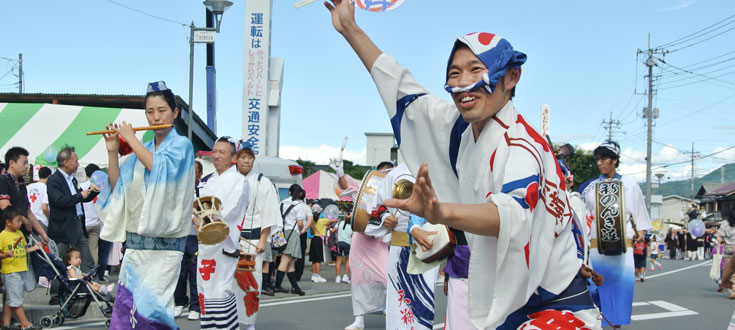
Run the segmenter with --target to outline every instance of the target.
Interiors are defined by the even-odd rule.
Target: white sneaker
[[[345,330],[361,330],[365,327],[364,326],[353,323],[354,324],[348,325],[346,328],[345,326]]]
[[[323,283],[327,282],[327,280],[321,276],[322,275],[317,274],[317,278],[316,282],[319,283]]]
[[[194,311],[190,311],[188,315],[187,319],[192,321],[199,320],[200,316],[199,312]]]
[[[183,314],[184,306],[175,306],[174,311],[174,315],[175,317],[179,317]]]
[[[351,283],[350,279],[347,274],[344,274],[342,278],[342,282],[347,283]]]
[[[335,279],[335,283],[339,283],[341,282],[341,278],[338,274]]]

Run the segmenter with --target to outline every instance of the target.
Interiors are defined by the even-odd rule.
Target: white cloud
[[[321,144],[323,145],[306,147],[292,145],[282,146],[280,147],[279,152],[281,158],[290,159],[294,160],[299,159],[312,161],[318,164],[328,164],[330,158],[334,158],[338,157],[340,147]],[[344,150],[343,159],[351,161],[356,164],[365,164],[366,160],[366,150],[364,147],[361,151],[357,151],[346,149]]]

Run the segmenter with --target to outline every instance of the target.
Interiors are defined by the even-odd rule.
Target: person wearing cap
[[[280,227],[281,223],[278,209],[279,205],[278,196],[272,181],[253,168],[256,158],[251,145],[247,142],[241,141],[235,159],[238,171],[243,175],[251,189],[251,195],[250,202],[247,208],[247,212],[239,230],[241,239],[248,242],[242,249],[241,253],[255,255],[254,271],[236,270],[237,285],[235,292],[237,297],[238,319],[246,330],[254,330],[259,306],[260,294],[264,287],[270,287],[270,279],[266,273],[262,273],[263,267],[263,260],[271,231],[275,231],[275,227]]]
[[[171,128],[154,129],[154,138],[144,144],[136,137],[132,125],[124,121],[106,126],[116,132],[104,136],[108,153],[109,183],[103,186],[96,204],[99,216],[104,223],[100,235],[102,239],[112,242],[126,242],[126,250],[119,276],[117,293],[111,323],[113,329],[177,329],[174,319],[174,292],[179,275],[181,262],[192,219],[192,205],[194,198],[194,154],[191,142]],[[145,115],[149,125],[173,124],[179,112],[173,92],[161,81],[149,84],[144,100]],[[120,164],[120,136],[128,143],[132,153]],[[151,271],[151,265],[155,265],[155,271]]]
[[[599,305],[602,313],[608,321],[603,321],[604,326],[629,324],[632,310],[634,283],[634,257],[633,240],[637,239],[643,242],[645,230],[650,230],[652,226],[639,185],[632,178],[618,174],[617,169],[620,164],[620,147],[616,142],[606,141],[596,148],[593,153],[600,175],[586,186],[582,194],[582,198],[585,202],[588,216],[592,218],[591,229],[590,259],[593,269],[605,278],[602,286],[598,287],[595,299],[599,299]],[[625,215],[626,223],[625,228],[626,252],[620,255],[601,255],[596,242],[597,238],[597,223],[594,214],[596,200],[595,195],[596,187],[602,180],[619,180],[623,183]],[[633,229],[634,222],[638,232]]]
[[[490,33],[473,33],[460,38],[454,43],[445,73],[445,89],[451,94],[452,102],[441,99],[417,83],[409,72],[378,48],[354,21],[354,8],[346,0],[335,0],[324,3],[331,14],[333,26],[349,43],[370,73],[384,102],[403,158],[416,179],[412,196],[406,200],[385,200],[384,205],[409,211],[431,222],[453,227],[459,243],[445,269],[449,277],[446,329],[514,329],[532,326],[545,327],[557,325],[600,328],[600,316],[589,295],[585,282],[578,273],[579,268],[572,231],[572,213],[566,196],[564,179],[547,142],[515,109],[512,99],[526,55],[514,50],[507,40]]]
[[[235,273],[243,246],[240,239],[241,235],[240,229],[245,225],[247,208],[250,201],[250,186],[234,164],[238,141],[230,137],[219,137],[212,148],[212,160],[215,170],[200,191],[200,196],[214,196],[221,201],[220,219],[227,224],[229,231],[223,241],[216,243],[199,241],[197,259],[197,290],[199,295],[200,321],[202,329],[239,329],[238,314],[238,300],[243,301],[236,295],[236,291],[247,289],[248,281],[239,274]],[[195,218],[195,228],[202,232],[203,219]]]

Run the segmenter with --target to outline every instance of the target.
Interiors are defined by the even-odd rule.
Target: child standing
[[[645,282],[646,260],[646,256],[647,244],[645,240],[641,239],[642,240],[636,240],[635,244],[634,257],[635,279],[636,282]]]
[[[79,250],[73,247],[69,247],[66,251],[63,257],[63,261],[67,266],[67,270],[69,279],[83,279],[86,274],[82,273],[80,268],[81,262],[81,254]],[[103,285],[95,282],[89,281],[88,283],[93,290],[102,294],[105,295],[111,294],[113,288],[113,284]]]
[[[652,271],[654,270],[654,266],[658,266],[658,270],[662,270],[662,265],[658,262],[656,260],[659,256],[659,246],[657,241],[657,237],[654,235],[652,235],[650,241],[651,241],[650,246],[650,259],[651,267],[648,269]]]
[[[39,243],[30,247],[26,247],[26,241],[23,233],[19,230],[21,226],[23,216],[14,206],[9,206],[2,211],[2,220],[6,227],[0,233],[0,257],[2,265],[0,272],[4,286],[5,307],[2,314],[2,322],[3,328],[8,328],[13,313],[20,322],[22,329],[42,329],[28,321],[25,315],[23,307],[25,289],[24,286],[24,278],[28,270],[27,265],[26,254],[40,249],[42,245]]]

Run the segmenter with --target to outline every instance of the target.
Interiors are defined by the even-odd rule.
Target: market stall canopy
[[[352,201],[351,192],[359,190],[360,182],[347,174],[345,176],[348,183],[348,189],[344,192],[338,187],[336,174],[327,172],[322,170],[319,170],[303,180],[303,187],[306,192],[306,199],[321,199],[325,198],[342,201]]]
[[[29,162],[35,165],[43,165],[56,166],[55,162],[47,162],[44,156],[44,152],[48,147],[53,146],[58,150],[67,145],[74,147],[81,164],[94,163],[101,167],[106,167],[108,162],[107,152],[104,140],[102,135],[87,136],[85,132],[103,130],[107,124],[114,122],[119,123],[123,121],[130,123],[135,127],[148,125],[143,109],[110,108],[102,107],[33,103],[0,103],[0,155],[4,155],[9,148],[16,146],[21,146],[29,151]],[[141,131],[135,135],[144,142],[149,141],[153,138],[153,131]]]

